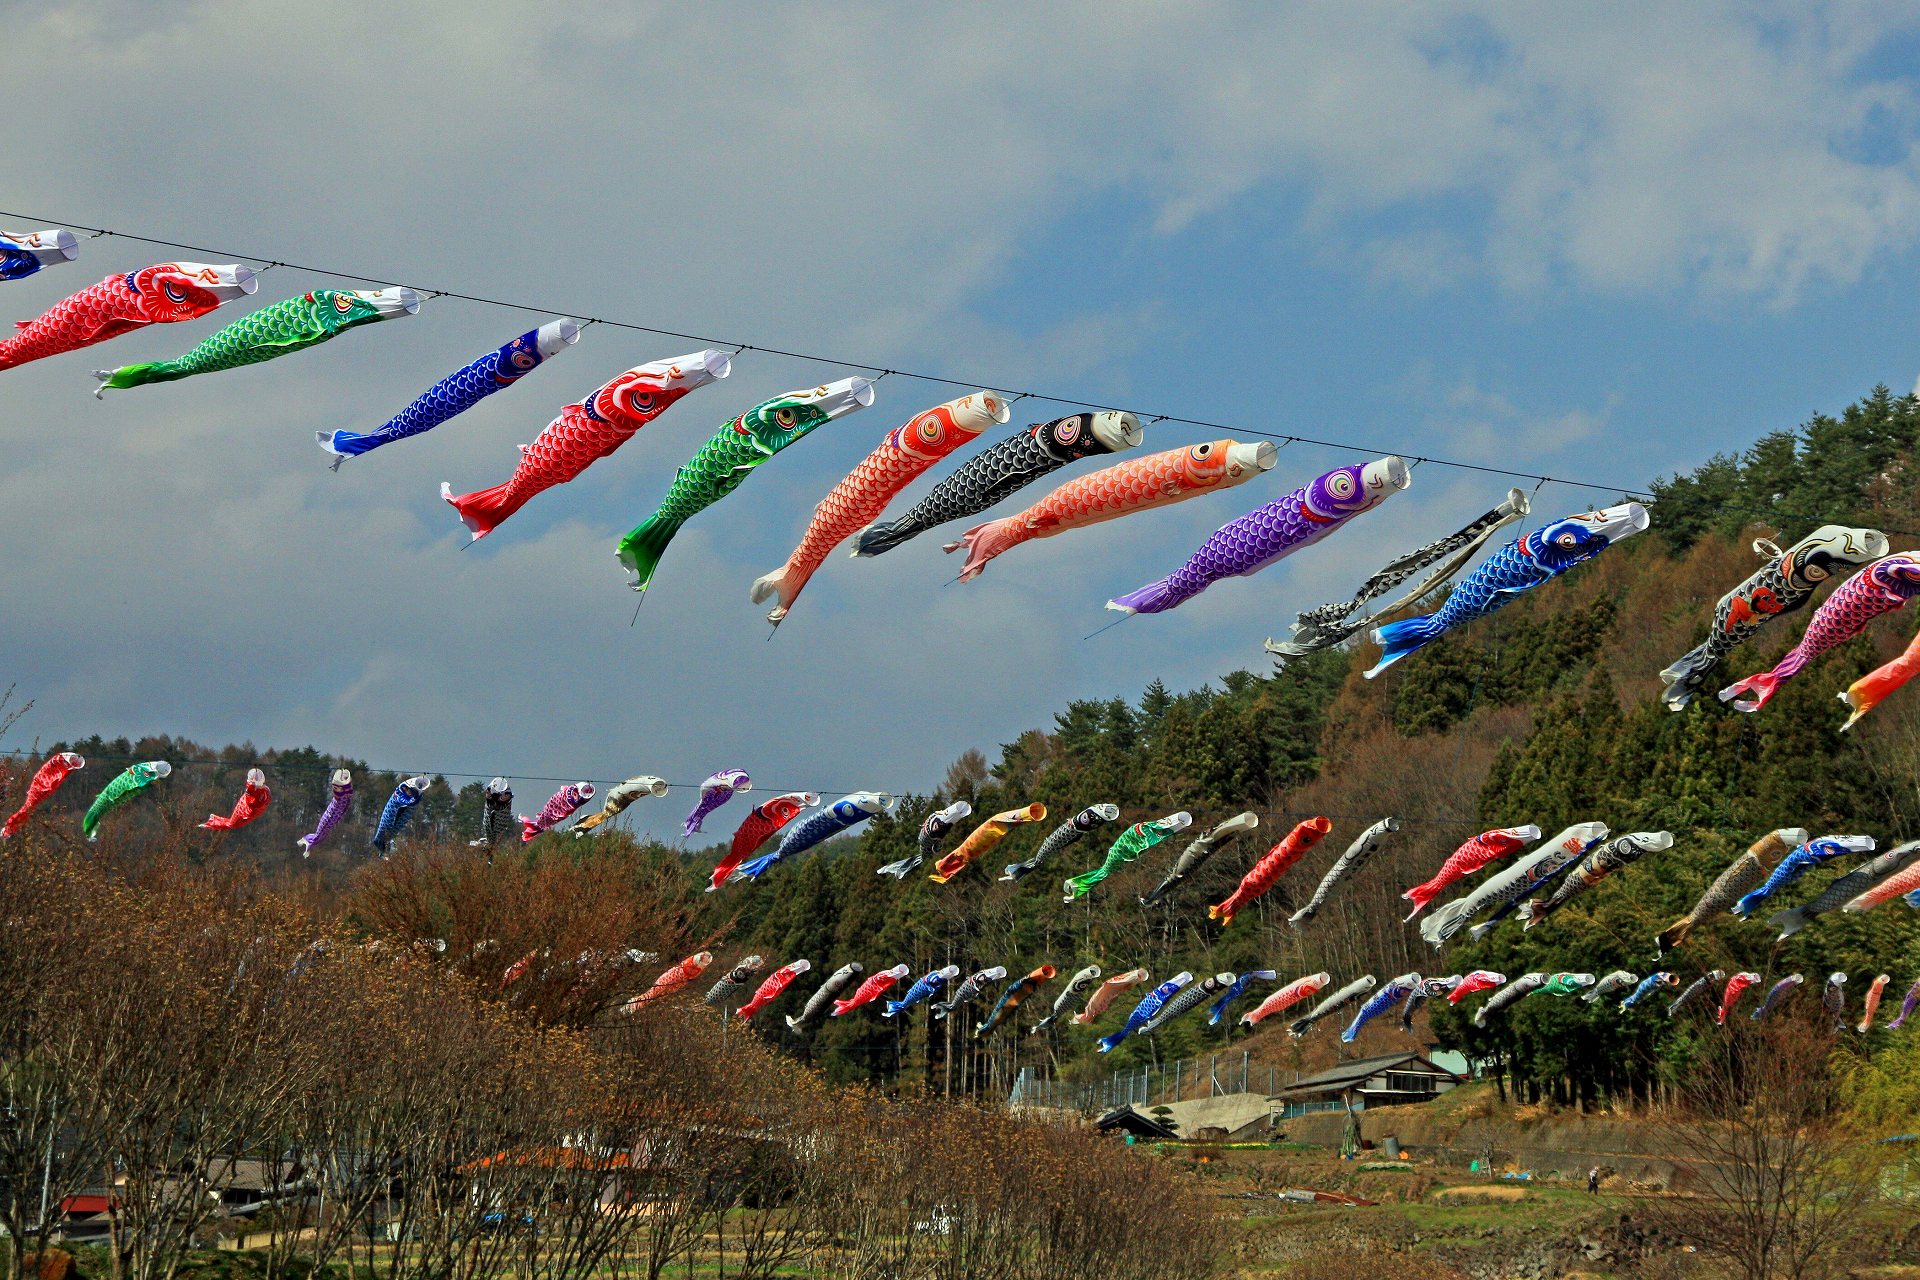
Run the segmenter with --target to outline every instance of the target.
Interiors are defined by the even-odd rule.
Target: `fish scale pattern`
[[[1242,1016],[1240,1020],[1242,1025],[1257,1025],[1263,1020],[1323,991],[1330,980],[1329,974],[1319,973],[1299,978],[1266,997],[1257,1007]]]
[[[1032,855],[1022,862],[1006,865],[1001,880],[1006,881],[1017,881],[1038,868],[1067,848],[1079,842],[1099,826],[1117,819],[1119,815],[1119,808],[1109,802],[1089,806],[1058,826],[1045,837]]]
[[[1720,700],[1743,712],[1754,712],[1767,704],[1785,681],[1798,674],[1813,659],[1860,634],[1875,617],[1904,607],[1920,590],[1920,556],[1899,552],[1872,562],[1839,586],[1816,610],[1801,640],[1770,670],[1738,681],[1719,692]]]
[[[1140,854],[1154,847],[1191,824],[1191,815],[1184,810],[1160,819],[1132,825],[1114,842],[1100,865],[1064,881],[1064,902],[1071,903],[1107,878],[1121,866],[1138,858]]]
[[[551,356],[545,346],[557,351],[577,338],[578,330],[567,320],[524,333],[449,375],[415,398],[407,407],[372,432],[320,431],[315,433],[320,446],[337,457],[332,467],[337,470],[344,458],[364,454],[381,446],[425,433],[472,408],[487,397],[510,386]],[[541,339],[551,329],[555,340],[544,344]]]
[[[1697,978],[1683,990],[1668,1007],[1667,1016],[1673,1017],[1683,1008],[1712,990],[1714,986],[1726,977],[1725,971],[1716,969]]]
[[[1168,505],[1248,481],[1265,468],[1240,461],[1237,441],[1223,439],[1134,459],[1070,480],[1022,512],[975,527],[942,549],[950,552],[964,548],[967,556],[959,577],[962,582],[977,578],[991,559],[1025,542],[1112,519],[1138,511]]]
[[[624,780],[608,789],[600,810],[576,822],[569,830],[575,837],[579,837],[616,818],[640,799],[649,796],[659,797],[668,794],[668,785],[664,780],[652,775],[639,775]]]
[[[932,1016],[937,1019],[945,1018],[956,1008],[980,997],[989,985],[1005,978],[1007,972],[1004,966],[997,966],[973,973],[955,990],[948,1000],[931,1005]]]
[[[1108,1052],[1147,1024],[1171,998],[1192,981],[1192,974],[1183,972],[1158,985],[1138,1002],[1118,1031],[1100,1039],[1096,1044],[1100,1053]]]
[[[1144,906],[1157,902],[1175,886],[1205,863],[1220,849],[1236,840],[1240,834],[1258,827],[1258,816],[1250,812],[1244,812],[1212,826],[1192,840],[1176,859],[1173,866],[1159,884],[1137,900]]]
[[[364,291],[320,289],[260,307],[210,335],[186,353],[174,359],[130,364],[96,374],[103,381],[100,390],[129,388],[247,366],[317,346],[350,329],[396,317],[419,307],[411,290]]]
[[[1094,429],[1095,413],[1079,413],[1027,427],[1021,432],[1000,441],[971,458],[900,517],[892,521],[870,525],[856,536],[854,556],[877,556],[931,528],[987,510],[1021,488],[1074,461],[1115,451],[1109,441]],[[1112,415],[1130,423],[1131,439],[1138,440],[1138,422],[1129,414]]]
[[[1875,846],[1874,838],[1861,836],[1827,836],[1808,841],[1791,850],[1776,866],[1759,887],[1742,896],[1730,909],[1733,914],[1743,919],[1749,917],[1760,904],[1816,867],[1832,860],[1852,853],[1871,852]]]
[[[1761,1020],[1786,995],[1800,986],[1805,981],[1802,974],[1794,973],[1782,978],[1773,985],[1749,1017],[1753,1020]]]
[[[1601,977],[1598,982],[1581,997],[1584,1003],[1594,1003],[1634,986],[1639,980],[1638,976],[1630,971],[1616,970]]]
[[[1574,897],[1621,869],[1651,853],[1664,851],[1673,845],[1672,832],[1627,833],[1605,840],[1596,846],[1573,868],[1548,898],[1523,905],[1520,910],[1526,928],[1531,929]]]
[[[750,596],[757,603],[777,595],[777,605],[767,616],[776,625],[783,620],[807,582],[833,548],[874,520],[896,494],[940,460],[970,442],[990,426],[1008,420],[1007,402],[997,393],[979,391],[930,409],[893,431],[819,502],[798,545],[780,569],[755,581]]]
[[[1676,975],[1666,971],[1657,971],[1640,980],[1631,993],[1621,1001],[1621,1008],[1629,1008],[1639,1003],[1657,987],[1674,985],[1677,981]]]
[[[1160,1008],[1140,1029],[1140,1034],[1152,1034],[1217,996],[1230,983],[1234,975],[1228,974],[1225,982],[1221,981],[1222,975],[1214,975],[1183,988],[1163,1004]]]
[[[110,781],[91,804],[82,819],[82,832],[90,841],[95,838],[98,824],[107,813],[154,783],[162,775],[153,763],[139,763],[130,766]]]
[[[862,966],[855,961],[842,966],[827,978],[820,988],[811,995],[798,1015],[789,1015],[785,1020],[788,1027],[797,1032],[816,1016],[862,973]]]
[[[1008,985],[987,1017],[975,1030],[975,1038],[986,1038],[1011,1016],[1022,1002],[1055,976],[1058,971],[1050,964],[1043,964],[1022,978]]]
[[[1442,905],[1423,919],[1419,927],[1423,937],[1438,949],[1465,927],[1472,918],[1490,907],[1494,909],[1488,920],[1471,926],[1471,936],[1478,939],[1514,910],[1522,899],[1569,869],[1609,831],[1605,824],[1588,822],[1571,825],[1543,845],[1482,882],[1464,896]]]
[[[1428,880],[1405,891],[1401,896],[1415,905],[1414,915],[1419,913],[1445,887],[1484,868],[1492,862],[1517,850],[1528,842],[1540,838],[1540,828],[1530,825],[1487,831],[1463,843],[1445,860],[1439,870]]]
[[[578,477],[594,462],[611,455],[646,425],[692,391],[726,375],[731,365],[725,353],[705,351],[637,366],[608,381],[583,400],[564,406],[530,444],[520,446],[520,457],[510,478],[498,485],[455,497],[444,483],[441,494],[476,539],[494,530],[540,492]]]
[[[1363,1003],[1350,1024],[1341,1034],[1342,1043],[1351,1043],[1367,1023],[1409,997],[1419,986],[1421,979],[1419,974],[1410,974],[1390,980]]]
[[[882,1017],[891,1018],[920,1003],[928,1000],[941,991],[952,977],[957,976],[958,966],[949,966],[931,971],[914,982],[899,1000],[884,1002]]]
[[[868,977],[856,990],[851,997],[834,1001],[832,1016],[839,1017],[880,997],[903,977],[909,969],[902,964]]]
[[[820,797],[815,793],[801,792],[775,796],[755,807],[735,831],[727,853],[716,866],[710,877],[710,890],[718,890],[738,867],[774,834],[783,828],[806,809],[818,803]]]
[[[1017,826],[1044,820],[1047,814],[1046,806],[1037,802],[996,814],[979,825],[954,849],[938,860],[929,878],[938,883],[947,884],[980,857],[991,851]]]
[[[162,263],[130,273],[113,275],[64,299],[33,320],[16,322],[16,334],[0,343],[0,370],[102,342],[152,324],[183,322],[208,314],[234,294],[252,287],[252,273],[239,274],[234,268],[211,268],[191,263]],[[223,271],[244,282],[222,288]]]
[[[1509,1007],[1518,1001],[1546,986],[1549,976],[1542,973],[1528,973],[1520,976],[1494,992],[1472,1017],[1475,1027],[1484,1027],[1488,1017]]]
[[[1142,966],[1107,979],[1090,996],[1084,1008],[1070,1019],[1077,1025],[1089,1025],[1101,1015],[1122,990],[1149,981],[1150,971]]]
[[[719,770],[702,782],[698,801],[683,823],[683,834],[688,837],[701,832],[704,819],[738,793],[751,790],[751,780],[746,771],[738,769]]]
[[[1457,1005],[1473,994],[1502,985],[1507,981],[1505,975],[1497,971],[1478,969],[1470,972],[1457,981],[1446,996],[1449,1004]]]
[[[736,1010],[736,1016],[744,1020],[750,1019],[763,1008],[777,998],[802,974],[810,970],[810,962],[802,959],[783,966],[765,979],[749,1001]]]
[[[928,815],[919,829],[915,852],[905,858],[878,867],[875,873],[900,880],[931,858],[936,858],[945,835],[960,821],[972,813],[971,802],[960,800]]]
[[[1220,921],[1223,926],[1230,925],[1238,912],[1267,892],[1283,873],[1288,870],[1332,828],[1332,821],[1322,815],[1300,823],[1255,863],[1227,898],[1209,908],[1209,917]]]
[[[1178,570],[1162,579],[1109,602],[1108,608],[1130,613],[1157,613],[1180,605],[1223,577],[1251,575],[1298,550],[1323,539],[1354,516],[1373,508],[1408,481],[1408,470],[1401,458],[1391,457],[1375,463],[1338,468],[1225,524],[1208,537]]]
[[[745,987],[764,966],[764,958],[756,954],[747,957],[711,986],[703,997],[703,1003],[715,1008],[735,993]]]
[[[806,851],[819,843],[868,819],[889,807],[890,798],[881,793],[861,792],[846,796],[789,828],[778,846],[771,852],[743,863],[730,874],[729,880],[755,879],[785,859]]]
[[[585,782],[564,785],[550,797],[538,814],[532,817],[521,817],[521,842],[526,843],[562,822],[591,799],[595,792],[593,785]]]
[[[1370,679],[1451,629],[1493,613],[1524,592],[1542,584],[1593,558],[1613,543],[1648,527],[1648,514],[1640,503],[1628,503],[1601,510],[1573,514],[1540,528],[1499,549],[1459,581],[1436,612],[1378,626],[1372,635],[1383,651],[1376,664],[1364,674]]]
[[[1876,530],[1825,525],[1774,557],[1719,600],[1707,639],[1659,673],[1668,684],[1662,699],[1673,710],[1683,709],[1703,691],[1705,680],[1727,655],[1773,619],[1801,609],[1838,566],[1859,566],[1888,553],[1887,536]]]
[[[1917,979],[1906,993],[1898,1016],[1887,1024],[1888,1030],[1897,1030],[1902,1026],[1920,1004],[1920,979]]]
[[[677,471],[667,493],[654,512],[625,535],[615,549],[617,558],[634,574],[633,590],[644,591],[649,587],[664,551],[687,520],[736,490],[757,467],[825,423],[872,402],[872,384],[863,378],[852,378],[806,390],[786,393],[764,402],[724,425]]]
[[[483,847],[490,847],[497,843],[509,843],[517,833],[518,820],[514,812],[513,794],[511,790],[490,791],[484,795],[481,833],[477,843]]]
[[[35,773],[19,806],[0,827],[0,840],[14,835],[26,821],[33,811],[60,787],[71,772],[84,766],[84,759],[76,753],[63,752],[50,755]]]
[[[1030,1034],[1042,1034],[1056,1023],[1072,1002],[1101,980],[1102,970],[1098,965],[1090,965],[1076,972],[1056,998],[1048,1015],[1032,1028]]]
[[[351,808],[354,791],[351,781],[331,783],[329,800],[316,823],[314,830],[297,841],[303,857],[309,856],[312,850],[324,841]]]
[[[1369,974],[1347,984],[1324,998],[1307,1013],[1289,1025],[1289,1036],[1300,1037],[1315,1024],[1347,1005],[1362,999],[1377,985],[1377,980]]]
[[[1920,890],[1920,863],[1914,863],[1874,883],[1845,905],[1846,910],[1856,913]]]
[[[403,831],[410,821],[420,800],[421,790],[411,779],[398,784],[384,805],[372,839],[372,846],[384,855],[392,839]]]
[[[1300,927],[1312,919],[1323,906],[1335,887],[1362,866],[1380,846],[1386,835],[1399,831],[1400,823],[1397,818],[1389,817],[1380,820],[1362,832],[1327,871],[1306,904],[1289,916],[1288,923],[1294,927]]]

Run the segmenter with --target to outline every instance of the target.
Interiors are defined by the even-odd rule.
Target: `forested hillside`
[[[1072,1079],[1246,1043],[1259,1059],[1294,1065],[1329,1061],[1337,1032],[1326,1024],[1298,1043],[1275,1020],[1252,1034],[1194,1016],[1102,1057],[1089,1030],[1062,1024],[1039,1038],[1025,1034],[1069,974],[1087,964],[1166,975],[1273,968],[1283,980],[1324,968],[1337,981],[1407,972],[1674,970],[1685,981],[1711,967],[1808,974],[1807,1000],[1829,969],[1851,972],[1855,998],[1877,972],[1893,974],[1892,1001],[1920,974],[1920,914],[1897,903],[1863,916],[1829,915],[1776,949],[1767,923],[1718,918],[1660,965],[1652,941],[1736,853],[1774,826],[1875,835],[1883,847],[1920,834],[1920,687],[1898,693],[1845,736],[1839,689],[1904,646],[1918,621],[1910,609],[1879,620],[1865,637],[1816,662],[1758,715],[1735,714],[1708,698],[1677,714],[1661,705],[1659,670],[1702,638],[1717,598],[1756,568],[1755,537],[1786,544],[1825,522],[1882,528],[1898,550],[1920,546],[1914,463],[1920,406],[1883,388],[1851,407],[1654,485],[1653,529],[1367,682],[1372,646],[1322,654],[1270,676],[1254,635],[1246,639],[1250,669],[1184,693],[1150,682],[1136,699],[1074,703],[1013,742],[960,754],[935,794],[908,797],[893,817],[776,868],[759,883],[700,893],[721,848],[644,850],[650,865],[685,865],[682,913],[725,963],[756,951],[772,966],[806,956],[817,979],[841,965],[981,968],[1003,963],[1015,977],[1047,961],[1061,973],[985,1051],[968,1051],[958,1022],[860,1017],[828,1022],[803,1042],[763,1016],[760,1031],[843,1079],[924,1080],[936,1089],[1003,1087],[1018,1065],[1045,1065]],[[131,757],[218,761],[183,768],[158,799],[115,823],[113,855],[136,859],[142,840],[185,841],[201,858],[251,859],[328,892],[365,859],[365,836],[394,780],[318,752],[89,739],[69,744],[112,770]],[[1487,828],[1533,822],[1549,833],[1581,820],[1676,834],[1675,845],[1607,879],[1531,931],[1512,918],[1481,942],[1458,940],[1437,956],[1405,922],[1400,890],[1427,878],[1460,842]],[[1700,1022],[1665,1019],[1663,999],[1632,1010],[1530,999],[1482,1032],[1443,1004],[1417,1035],[1498,1063],[1510,1081],[1567,1098],[1642,1093],[1685,1064]],[[956,798],[975,810],[946,847],[990,814],[1039,800],[1050,818],[1021,828],[951,885],[876,875],[877,866],[911,854],[921,819]],[[1256,857],[1304,817],[1326,814],[1335,828],[1269,895],[1225,929],[1206,916]],[[1125,824],[1186,809],[1195,828],[1153,850],[1069,907],[1059,879],[1098,862]],[[1285,920],[1357,832],[1386,814],[1402,819],[1399,834],[1302,930]],[[1261,823],[1153,907],[1139,903],[1195,832],[1247,808]],[[1061,820],[1097,801],[1118,804],[1123,816],[1018,885],[996,880]],[[344,839],[303,865],[293,846],[324,802],[326,771],[339,763],[355,768],[359,807]],[[278,797],[267,820],[230,838],[192,827],[230,802],[251,764],[266,764]],[[479,828],[479,782],[431,791],[416,844],[435,834],[463,842]],[[1768,665],[1798,637],[1810,610],[1770,627],[1728,662],[1714,688]],[[1584,507],[1587,497],[1549,486],[1535,496],[1534,523]],[[1350,1052],[1377,1053],[1407,1042],[1392,1016],[1370,1026]],[[574,856],[588,843],[549,838],[509,857]],[[1781,905],[1804,900],[1844,868],[1815,871]],[[1316,600],[1273,600],[1274,631]],[[746,812],[739,800],[709,825],[720,840]],[[84,807],[92,786],[61,792],[54,811]],[[525,783],[524,812],[552,787]],[[1229,1024],[1268,988],[1258,988],[1222,1022]]]

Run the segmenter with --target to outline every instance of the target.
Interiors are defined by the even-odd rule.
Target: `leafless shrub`
[[[670,1000],[628,1018],[607,1009],[643,981],[644,965],[615,962],[632,948],[677,955],[683,943],[674,889],[631,852],[561,849],[487,864],[455,850],[419,848],[360,875],[342,919],[276,893],[235,867],[199,868],[147,845],[129,877],[113,849],[82,853],[55,836],[35,836],[4,852],[11,886],[0,927],[0,1102],[13,1108],[0,1133],[0,1222],[22,1243],[45,1245],[61,1199],[91,1184],[110,1187],[112,1280],[173,1280],[200,1248],[243,1234],[268,1280],[342,1267],[371,1280],[659,1278],[677,1265],[748,1279],[786,1274],[1025,1279],[1093,1271],[1122,1280],[1212,1275],[1223,1229],[1182,1196],[1163,1163],[1071,1127],[1019,1121],[1001,1112],[838,1090],[740,1025]],[[558,957],[501,982],[502,956]],[[235,1203],[241,1173],[250,1175],[259,1204]]]
[[[1691,1159],[1691,1198],[1652,1201],[1652,1212],[1665,1234],[1691,1245],[1749,1280],[1782,1276],[1821,1277],[1845,1271],[1848,1248],[1876,1198],[1883,1151],[1854,1130],[1836,1103],[1836,1088],[1826,1061],[1832,1041],[1817,1013],[1797,1019],[1782,1017],[1756,1027],[1735,1025],[1722,1040],[1711,1041],[1681,1079],[1681,1109],[1660,1124],[1673,1149]]]

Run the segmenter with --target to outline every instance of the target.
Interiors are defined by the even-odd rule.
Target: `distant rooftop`
[[[1308,1093],[1321,1094],[1356,1088],[1374,1076],[1387,1072],[1439,1077],[1451,1083],[1458,1079],[1454,1073],[1437,1065],[1419,1053],[1409,1051],[1354,1060],[1295,1081],[1279,1090],[1276,1096],[1285,1097]]]

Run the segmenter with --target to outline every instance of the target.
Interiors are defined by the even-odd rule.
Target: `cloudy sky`
[[[829,559],[773,642],[746,586],[786,558],[816,500],[888,430],[952,390],[889,377],[874,404],[787,451],[673,543],[636,627],[612,544],[656,504],[674,470],[724,419],[769,395],[850,372],[751,353],[571,486],[549,492],[472,551],[436,488],[494,484],[555,409],[626,367],[694,346],[596,326],[566,354],[452,424],[329,473],[315,428],[372,429],[430,382],[549,315],[600,316],[1063,396],[1016,406],[1019,423],[1099,402],[1635,486],[1919,370],[1920,26],[1888,5],[1776,6],[1195,5],[629,5],[623,17],[504,4],[37,3],[0,3],[12,57],[0,93],[11,128],[4,226],[82,223],[551,307],[529,313],[450,300],[278,363],[92,399],[92,367],[175,354],[244,308],[338,280],[275,268],[254,301],[0,376],[0,676],[38,704],[9,740],[155,732],[353,753],[385,767],[608,778],[648,769],[682,782],[737,763],[775,789],[927,789],[966,746],[992,749],[1079,696],[1134,695],[1156,675],[1181,688],[1264,663],[1258,642],[1392,553],[1450,529],[1498,500],[1504,481],[1422,466],[1411,491],[1304,557],[1091,639],[1106,599],[1170,570],[1215,525],[1361,452],[1290,446],[1271,475],[1231,493],[1022,547],[962,587],[932,536],[877,560]],[[84,241],[81,261],[0,288],[8,319],[23,319],[101,276],[181,255],[113,237]],[[1543,515],[1607,496],[1548,486]],[[1148,429],[1149,450],[1204,438],[1164,422]]]

